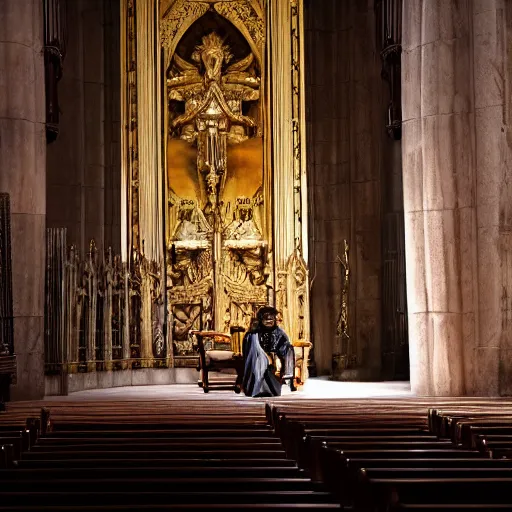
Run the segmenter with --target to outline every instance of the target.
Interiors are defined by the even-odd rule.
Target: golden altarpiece
[[[132,355],[148,367],[161,360],[170,366],[195,366],[197,361],[189,333],[192,329],[210,329],[227,333],[242,332],[248,328],[258,308],[266,304],[275,305],[282,315],[282,325],[296,345],[309,342],[309,287],[307,265],[307,225],[302,0],[122,0],[122,113],[123,259],[140,269],[140,345]]]

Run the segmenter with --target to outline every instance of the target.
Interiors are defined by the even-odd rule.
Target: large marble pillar
[[[414,392],[426,395],[461,395],[466,393],[466,373],[470,371],[468,354],[476,340],[475,319],[475,305],[476,289],[474,279],[476,267],[473,124],[471,61],[471,4],[469,0],[451,1],[409,0],[404,3],[402,68],[403,74],[403,165],[405,232],[411,375],[411,384]]]
[[[13,273],[14,345],[18,363],[18,383],[12,390],[12,399],[35,399],[44,396],[44,268],[46,193],[45,180],[45,160],[46,150],[45,127],[43,40],[43,4],[41,0],[0,0],[0,191],[9,193],[11,198],[11,213]]]
[[[511,48],[512,4],[503,0],[433,2],[429,0],[404,1],[403,104],[404,120],[403,163],[410,343],[411,351],[411,379],[413,390],[420,394],[453,395],[465,394],[487,396],[510,395],[512,390],[512,184],[510,167],[512,142],[510,88],[512,69],[507,62],[507,49]]]
[[[467,391],[473,395],[512,395],[512,172],[510,168],[512,143],[510,86],[512,75],[509,62],[507,67],[507,48],[510,56],[512,36],[510,32],[512,4],[503,0],[473,1],[472,21],[473,25],[473,39],[475,134],[475,154],[477,219],[478,342],[468,354],[471,358],[473,370]]]

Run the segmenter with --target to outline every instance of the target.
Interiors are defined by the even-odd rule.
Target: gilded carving
[[[239,0],[235,2],[220,2],[215,4],[215,10],[233,23],[233,24],[241,29],[245,28],[259,53],[258,57],[260,61],[262,56],[265,43],[265,24],[261,12],[262,8],[259,14],[250,0]]]
[[[146,99],[137,97],[137,31],[134,0],[127,0],[127,87],[130,175],[129,211],[130,248],[133,252],[127,297],[131,358],[140,362],[152,355],[160,357],[172,346],[180,361],[174,361],[177,367],[193,354],[189,329],[211,329],[226,331],[247,328],[259,307],[273,302],[286,318],[287,328],[298,341],[309,338],[308,279],[302,244],[305,231],[302,215],[304,208],[304,151],[301,35],[301,0],[270,4],[263,0],[160,0],[159,34],[164,67],[154,72],[165,80],[166,101],[162,104],[165,182],[167,268],[149,269],[144,266],[143,236],[139,234],[139,197],[147,197],[138,170],[138,108]],[[279,50],[282,62],[266,50],[267,12],[281,9],[279,27],[269,27],[275,36],[289,38]],[[270,101],[274,101],[274,117],[289,120],[278,135],[287,145],[276,160],[271,151],[273,140],[270,132],[276,125],[271,116]],[[287,107],[282,107],[265,93],[271,90],[269,79],[275,71],[276,66],[281,86],[272,89]],[[156,292],[166,288],[169,340],[163,340],[164,315],[162,296]],[[293,238],[275,250],[273,233],[279,236],[284,230]],[[277,189],[284,192],[283,197],[273,197],[275,174],[286,186]],[[284,220],[274,218],[279,210],[285,212]],[[275,222],[284,222],[277,230]],[[276,209],[274,200],[283,206]]]
[[[129,246],[136,249],[140,249],[139,230],[139,179],[138,156],[138,125],[137,108],[138,104],[137,85],[137,45],[136,28],[135,5],[134,0],[128,0],[127,24],[126,29],[127,34],[126,49],[126,56],[128,64],[126,79],[128,91],[127,126],[128,135],[127,139],[128,145],[128,169],[130,181],[129,186],[129,221],[130,231],[128,240]]]
[[[103,348],[102,348],[104,364],[105,370],[112,370],[113,346],[112,341],[114,313],[114,299],[115,273],[115,263],[111,248],[109,246],[105,259],[103,273],[104,284],[103,303],[103,340],[99,340],[100,344],[102,342]]]
[[[341,291],[342,295],[340,312],[337,323],[337,336],[341,337],[347,340],[349,339],[348,328],[348,305],[349,283],[350,272],[349,263],[349,247],[346,239],[344,241],[344,251],[342,259],[338,255],[338,259],[342,268],[342,280]]]
[[[86,281],[86,296],[88,299],[88,306],[86,309],[85,325],[84,332],[86,336],[85,352],[86,358],[87,370],[91,371],[96,368],[96,353],[95,349],[96,345],[96,323],[98,292],[97,252],[95,242],[91,240],[88,254],[85,265],[84,277]]]
[[[288,299],[287,304],[289,312],[289,316],[295,320],[291,329],[290,334],[295,341],[309,341],[309,324],[308,320],[309,316],[309,271],[300,251],[296,250],[289,259],[287,265],[287,278],[286,287]]]
[[[187,59],[175,54],[172,58],[167,80],[168,94],[170,103],[168,152],[170,165],[168,173],[170,187],[168,192],[170,233],[169,240],[168,293],[173,319],[173,342],[178,355],[188,355],[193,346],[187,334],[191,328],[212,328],[228,330],[233,326],[248,326],[256,308],[267,301],[265,282],[268,275],[267,244],[261,232],[263,159],[253,156],[262,153],[259,122],[255,109],[250,106],[260,101],[260,75],[252,52],[234,61],[231,49],[214,31],[205,35]],[[179,162],[180,156],[187,155],[187,164]]]
[[[188,0],[177,0],[170,10],[166,13],[161,21],[160,28],[160,35],[161,45],[167,48],[174,47],[177,36],[183,28],[190,26],[191,22],[201,17],[209,8],[208,4],[204,3],[189,2]]]
[[[288,304],[286,289],[287,291],[287,284],[288,272],[285,270],[278,270],[277,274],[277,278],[275,294],[276,294],[275,305],[276,308],[281,314],[287,310]]]
[[[63,309],[49,313],[62,315],[63,345],[60,349],[58,337],[54,336],[50,339],[52,353],[59,355],[59,366],[64,373],[122,370],[130,368],[167,366],[172,363],[163,335],[163,305],[161,289],[160,269],[156,263],[147,260],[135,249],[132,253],[131,272],[118,254],[114,256],[110,248],[101,257],[93,240],[84,259],[80,259],[75,247],[71,246],[62,266],[54,259],[50,259],[49,286],[55,286],[55,279],[62,280]],[[56,272],[56,268],[61,268],[61,272]]]
[[[143,368],[152,366],[153,352],[154,332],[160,294],[160,278],[158,266],[155,262],[147,260],[143,256],[140,261],[141,295],[141,333],[140,356]],[[163,358],[163,355],[158,356]]]
[[[302,193],[301,188],[302,184],[301,176],[302,172],[301,121],[303,117],[301,110],[301,48],[300,11],[299,6],[296,0],[292,0],[290,4],[291,6],[291,78],[292,82],[291,86],[292,98],[292,135],[293,169],[294,205],[294,221],[295,227],[294,231],[295,247],[301,247],[302,242],[301,231]]]
[[[68,341],[65,357],[68,364],[66,370],[70,373],[76,372],[77,368],[79,345],[79,339],[78,330],[80,314],[79,311],[79,302],[80,296],[78,292],[78,283],[79,261],[77,252],[75,246],[71,245],[64,268],[65,274],[65,286],[64,290],[65,298],[65,325],[64,330],[65,334],[64,339]]]
[[[341,301],[340,312],[337,320],[336,333],[339,339],[338,342],[339,344],[336,351],[333,355],[333,377],[336,379],[343,379],[342,374],[344,370],[355,367],[357,362],[357,356],[351,353],[352,351],[350,343],[351,341],[349,333],[349,306],[348,302],[349,296],[350,277],[349,256],[349,247],[346,239],[344,241],[344,251],[342,257],[337,256],[341,266]]]
[[[140,367],[141,348],[142,298],[142,276],[141,265],[142,263],[140,254],[137,249],[133,249],[132,254],[131,271],[129,277],[129,349],[129,357],[131,361],[131,367],[136,368]]]
[[[124,323],[126,312],[125,279],[126,267],[121,261],[120,256],[115,254],[113,264],[112,291],[112,302],[111,333],[111,358],[113,362],[113,368],[118,369],[122,369],[122,365],[121,361],[124,359],[123,346],[126,342],[126,336],[124,327]]]
[[[267,242],[263,239],[261,231],[254,218],[254,206],[249,198],[241,198],[237,199],[237,208],[232,222],[224,230],[224,256],[222,270],[223,281],[225,294],[222,296],[224,300],[222,307],[226,314],[225,328],[235,326],[247,329],[258,308],[267,303],[267,291],[265,286],[270,273],[268,265]]]

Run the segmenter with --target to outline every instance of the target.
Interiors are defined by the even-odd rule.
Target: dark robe
[[[275,368],[269,361],[267,354],[274,353],[281,361],[281,379],[294,378],[295,357],[294,350],[286,334],[278,325],[270,330],[260,327],[245,334],[243,342],[244,370],[243,388],[246,395],[251,397],[262,396],[280,396],[282,383],[275,375]]]

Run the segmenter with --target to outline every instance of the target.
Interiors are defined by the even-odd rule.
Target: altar
[[[130,359],[140,360],[143,367],[152,367],[155,359],[165,359],[171,367],[196,367],[198,358],[189,332],[196,330],[213,330],[228,334],[247,330],[261,305],[273,305],[281,312],[281,324],[295,343],[309,343],[309,281],[307,265],[307,195],[305,157],[304,67],[302,1],[248,0],[123,0],[122,15],[123,73],[123,206],[123,257],[131,267],[143,260],[152,271],[141,274],[140,345],[131,349]]]
[[[295,347],[298,379],[306,381],[310,347],[310,328],[304,82],[303,24],[302,0],[121,0],[120,38],[121,76],[121,254],[100,250],[92,239],[85,255],[66,243],[66,231],[52,227],[47,234],[47,279],[45,355],[46,394],[64,394],[85,389],[197,381],[198,351],[194,332],[213,331],[224,335],[234,346],[252,324],[260,307],[271,304],[279,311],[279,322]]]

